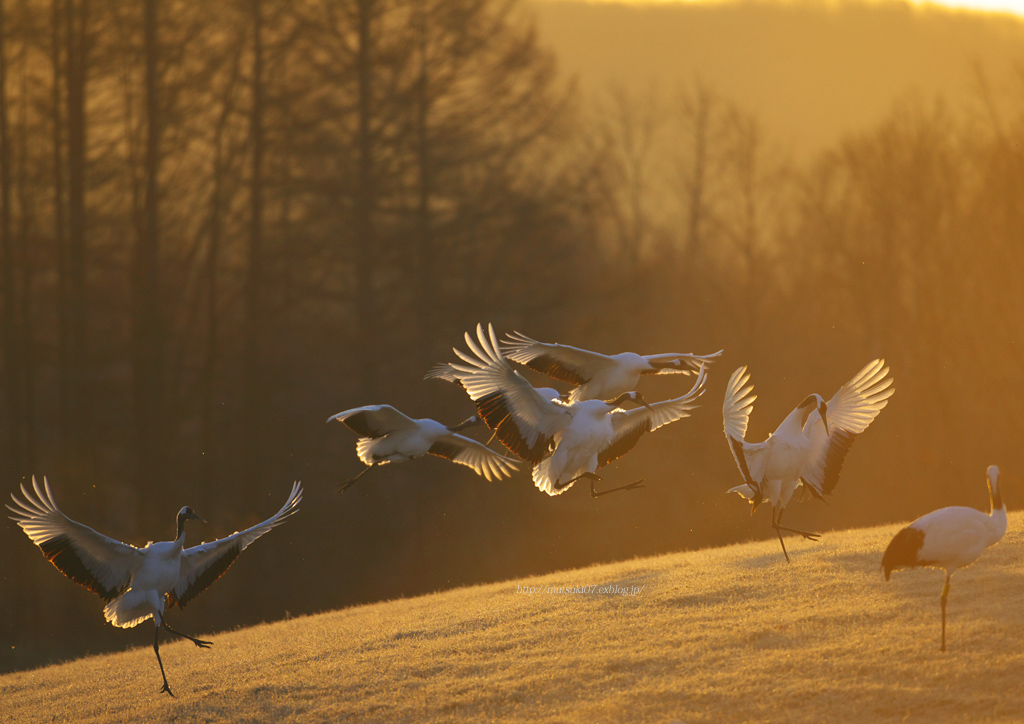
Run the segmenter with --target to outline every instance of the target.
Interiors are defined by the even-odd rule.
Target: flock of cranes
[[[374,467],[431,454],[465,466],[489,480],[510,477],[521,467],[529,466],[535,487],[551,496],[566,492],[579,480],[589,480],[593,497],[642,487],[643,480],[599,491],[597,470],[631,451],[644,434],[689,416],[706,389],[708,367],[722,354],[605,355],[565,345],[539,342],[515,331],[499,342],[492,325],[477,325],[476,335],[464,334],[466,350],[453,348],[458,361],[439,363],[425,376],[458,384],[476,406],[476,414],[452,428],[431,419],[412,419],[390,405],[367,405],[330,416],[357,434],[356,452],[365,469],[337,489],[343,492]],[[139,548],[110,538],[63,515],[45,478],[41,487],[33,477],[31,490],[21,485],[21,499],[12,493],[14,520],[59,571],[104,599],[106,620],[116,627],[130,628],[152,618],[155,626],[154,648],[163,680],[162,691],[172,695],[159,652],[161,629],[206,649],[211,643],[174,630],[164,616],[174,605],[182,608],[223,574],[244,548],[295,513],[303,495],[297,481],[280,511],[261,523],[213,542],[184,548],[185,526],[189,520],[205,521],[187,505],[177,513],[175,539]],[[735,370],[728,383],[723,406],[724,432],[744,482],[730,489],[750,502],[752,515],[763,502],[772,504],[771,525],[789,562],[783,531],[816,541],[820,534],[782,526],[782,514],[800,486],[820,500],[835,489],[845,458],[857,436],[865,431],[895,392],[883,359],[870,362],[827,401],[817,393],[807,396],[764,441],[756,443],[744,439],[755,398],[746,366]],[[937,567],[947,571],[942,596],[942,651],[945,651],[946,605],[952,572],[971,563],[1005,534],[1007,519],[998,486],[998,467],[988,467],[991,514],[964,507],[943,508],[918,519],[895,535],[881,559],[886,579],[898,568]],[[695,376],[691,389],[677,398],[650,403],[635,389],[642,375],[678,374]],[[509,363],[519,364],[572,386],[566,395],[553,388],[536,388]],[[506,455],[459,432],[482,423],[505,449]]]

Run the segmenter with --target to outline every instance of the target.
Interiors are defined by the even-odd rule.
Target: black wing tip
[[[428,453],[454,462],[456,457],[463,449],[457,444],[441,440],[436,440],[429,449]]]
[[[369,423],[368,412],[364,410],[339,420],[351,430],[361,437],[376,439],[382,437],[383,433],[372,427]]]
[[[180,598],[175,596],[172,591],[165,594],[165,600],[168,608],[175,605],[183,609],[193,599],[208,588],[214,582],[223,575],[236,559],[241,551],[241,547],[236,544],[227,549],[224,554],[217,559],[204,571],[194,581],[182,594]]]
[[[73,543],[67,535],[60,535],[38,544],[44,556],[63,574],[69,579],[98,595],[107,603],[122,594],[127,588],[127,584],[119,587],[109,588],[103,585],[95,575],[90,571],[76,550]]]
[[[476,402],[478,413],[489,429],[494,430],[497,438],[512,454],[523,460],[536,464],[543,460],[551,446],[552,440],[539,434],[534,444],[530,445],[526,440],[511,415],[506,401],[502,392],[494,392],[482,397]]]
[[[746,462],[743,449],[743,441],[728,435],[728,437],[735,457],[739,464],[745,483],[755,489],[759,490],[759,486],[753,480]]]
[[[598,460],[598,468],[602,467],[630,452],[644,434],[651,430],[651,421],[647,418],[643,418],[633,425],[610,445],[599,453]]]
[[[829,447],[826,453],[825,465],[822,483],[822,493],[831,495],[837,484],[845,461],[846,456],[856,439],[856,434],[841,428],[834,428],[830,437]]]

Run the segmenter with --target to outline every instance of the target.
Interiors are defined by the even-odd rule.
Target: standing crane
[[[22,500],[11,494],[15,506],[7,506],[15,515],[11,517],[41,550],[46,558],[68,578],[100,596],[106,603],[104,610],[105,619],[116,627],[131,628],[152,617],[156,628],[153,646],[163,678],[162,691],[174,697],[166,677],[159,650],[160,629],[193,642],[199,648],[209,648],[212,643],[175,630],[166,621],[165,612],[176,605],[181,608],[205,590],[227,570],[243,549],[296,512],[302,496],[301,484],[294,483],[288,499],[277,513],[261,523],[221,539],[184,549],[185,525],[188,520],[205,521],[188,506],[181,508],[176,517],[176,535],[173,541],[151,542],[141,548],[115,540],[67,517],[57,506],[46,479],[41,488],[33,476],[31,492],[21,485]]]
[[[783,531],[798,534],[809,540],[817,541],[819,534],[781,526],[781,517],[796,488],[802,483],[817,499],[830,494],[836,485],[846,456],[857,435],[863,432],[885,406],[894,389],[883,360],[877,359],[866,365],[826,403],[819,394],[808,395],[765,441],[756,444],[745,441],[748,420],[755,398],[746,367],[738,368],[730,378],[723,405],[724,430],[736,462],[744,479],[744,484],[730,489],[751,502],[751,516],[762,502],[770,501],[773,505],[772,527],[778,535],[786,560],[790,561],[782,536]]]
[[[956,570],[967,566],[977,560],[986,549],[1000,541],[1007,530],[1007,515],[998,486],[999,467],[991,464],[987,469],[987,479],[990,496],[990,513],[986,514],[973,508],[960,506],[945,507],[922,516],[898,532],[888,546],[882,558],[881,566],[888,582],[892,571],[902,568],[931,567],[945,570],[946,576],[940,599],[942,620],[941,652],[946,651],[946,609],[951,577]]]

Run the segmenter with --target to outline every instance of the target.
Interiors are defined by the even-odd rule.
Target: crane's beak
[[[189,519],[193,519],[206,524],[207,521],[199,515],[193,511],[190,511],[187,517]]]
[[[653,412],[653,408],[651,406],[639,392],[635,392],[635,401],[642,405],[650,411]]]
[[[830,435],[829,425],[827,419],[827,404],[824,402],[822,402],[818,409],[823,423],[825,428],[826,434]]]

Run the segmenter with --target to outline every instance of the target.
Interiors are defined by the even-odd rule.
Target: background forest
[[[810,391],[829,396],[871,358],[884,356],[896,381],[897,395],[848,458],[842,482],[828,506],[809,502],[786,513],[790,525],[818,530],[902,520],[947,503],[985,507],[984,467],[1000,464],[1011,509],[1023,505],[1024,291],[1024,51],[1005,60],[996,85],[980,70],[974,91],[949,99],[905,93],[883,119],[812,152],[777,144],[757,113],[699,77],[655,89],[641,83],[585,84],[560,71],[556,47],[539,41],[533,7],[514,0],[227,0],[217,3],[6,0],[0,7],[0,481],[4,498],[32,475],[46,475],[67,515],[136,545],[172,536],[175,511],[188,503],[210,522],[191,529],[189,542],[221,536],[270,516],[298,478],[308,491],[300,515],[251,548],[224,581],[189,606],[183,629],[197,633],[371,601],[617,559],[769,536],[767,513],[750,518],[742,501],[723,492],[740,481],[721,430],[721,396],[731,370],[746,363],[759,396],[748,436],[761,440]],[[609,480],[647,479],[644,490],[593,500],[580,488],[552,499],[534,490],[526,473],[492,483],[436,458],[382,468],[341,496],[333,488],[359,471],[351,432],[324,420],[347,407],[389,402],[412,416],[459,422],[473,410],[459,389],[421,376],[478,322],[602,352],[726,352],[712,368],[708,391],[694,416],[647,437],[605,472]],[[149,629],[115,635],[104,622],[95,596],[63,579],[11,523],[0,527],[0,671],[150,641]],[[642,381],[648,400],[677,396],[691,381],[672,377]]]

